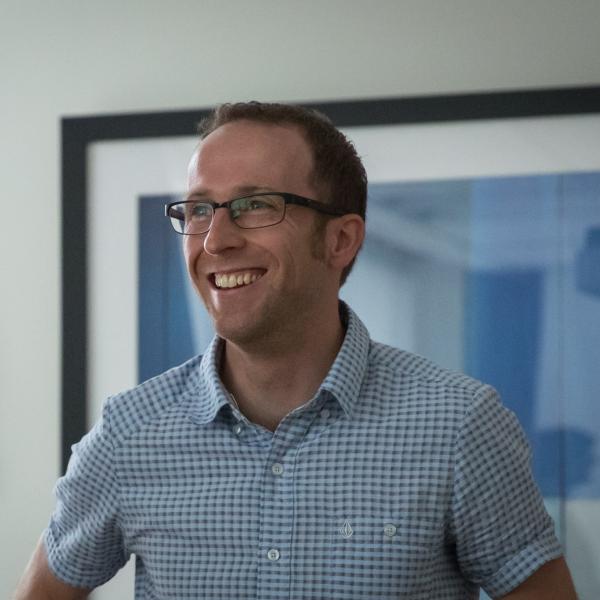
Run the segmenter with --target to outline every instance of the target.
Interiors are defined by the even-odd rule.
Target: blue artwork
[[[600,499],[600,463],[598,459],[600,431],[600,404],[596,401],[600,384],[600,174],[554,175],[426,182],[371,184],[365,244],[354,270],[341,294],[365,321],[375,339],[426,355],[446,367],[464,371],[497,387],[506,405],[517,414],[532,445],[534,474],[547,499]],[[144,380],[203,351],[212,335],[211,323],[188,282],[181,251],[181,240],[163,216],[163,207],[171,196],[139,198],[139,380]]]
[[[138,380],[143,381],[185,360],[195,354],[191,326],[191,309],[185,296],[185,272],[180,250],[180,241],[164,217],[164,204],[171,199],[167,196],[148,198],[142,198],[139,204],[139,280],[138,314],[139,318],[138,337],[139,354],[138,361]]]

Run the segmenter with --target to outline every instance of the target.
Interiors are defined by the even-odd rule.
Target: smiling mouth
[[[228,289],[242,287],[250,285],[262,277],[263,273],[262,272],[238,271],[240,272],[224,273],[213,273],[213,282],[215,286],[220,289]]]

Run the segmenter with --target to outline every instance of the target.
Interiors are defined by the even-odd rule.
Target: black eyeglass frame
[[[220,203],[210,200],[185,200],[169,203],[165,205],[165,216],[169,218],[174,230],[181,235],[202,235],[208,232],[214,218],[214,211],[220,208],[227,208],[230,212],[232,203],[241,200],[265,196],[278,196],[284,199],[284,204],[281,219],[276,222],[256,227],[245,227],[239,224],[234,217],[231,218],[232,222],[242,229],[258,229],[273,226],[282,222],[285,217],[287,204],[307,207],[321,213],[333,216],[341,216],[350,213],[343,209],[334,207],[305,197],[290,193],[282,192],[261,192],[231,199],[225,202]],[[173,217],[169,214],[171,207],[183,204],[201,204],[210,205],[213,210],[213,216],[209,228],[202,232],[188,233],[177,230],[172,222]]]

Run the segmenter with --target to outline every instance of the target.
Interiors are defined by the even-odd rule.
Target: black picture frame
[[[87,159],[89,146],[98,141],[187,136],[194,135],[198,123],[211,109],[183,110],[113,115],[65,117],[61,120],[62,242],[62,281],[61,466],[64,473],[71,453],[71,445],[80,439],[87,431],[88,306],[87,287],[88,231],[80,226],[87,221],[89,176]],[[309,103],[302,104],[319,110],[328,115],[338,127],[435,123],[444,122],[587,114],[600,113],[600,86],[491,92],[396,98],[387,98]]]

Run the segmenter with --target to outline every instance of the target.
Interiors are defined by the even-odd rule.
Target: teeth
[[[230,274],[215,274],[215,285],[219,288],[232,288],[253,283],[263,275],[251,274],[247,272],[246,273]]]

